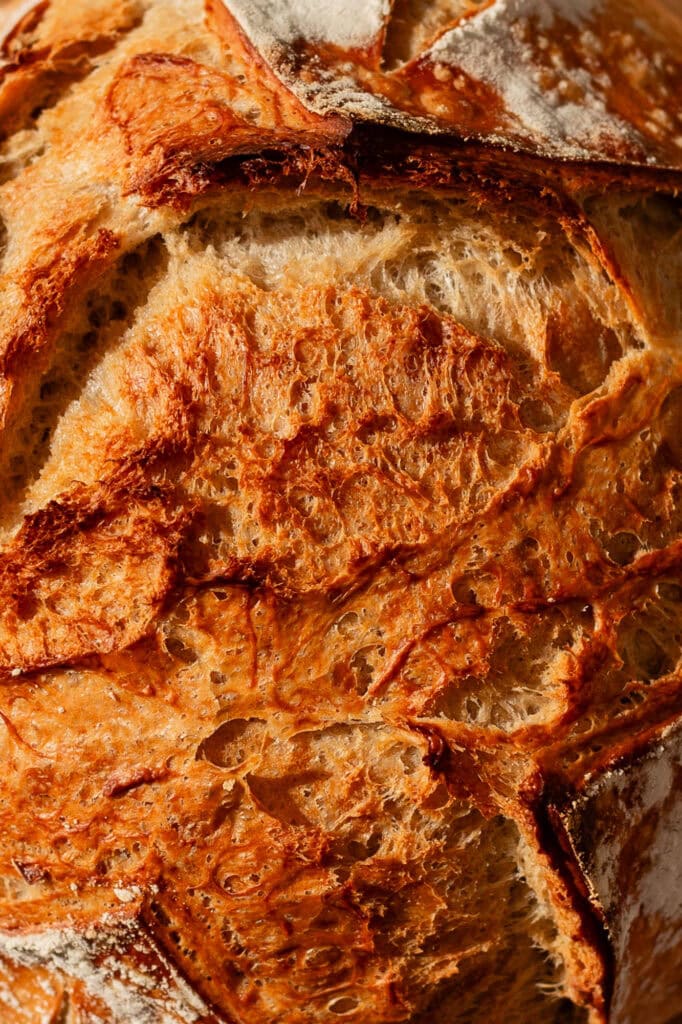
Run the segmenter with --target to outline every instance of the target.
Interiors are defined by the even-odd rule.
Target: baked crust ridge
[[[248,1024],[592,1022],[664,1024],[681,1009],[678,863],[682,630],[682,117],[682,29],[673,5],[519,0],[346,3],[168,0],[51,0],[24,12],[3,43],[0,77],[0,738],[7,768],[0,783],[0,1017],[4,1024]]]

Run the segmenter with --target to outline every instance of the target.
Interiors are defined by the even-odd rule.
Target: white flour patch
[[[433,62],[452,66],[493,89],[500,97],[506,110],[528,136],[544,143],[544,148],[577,158],[592,157],[608,142],[638,141],[634,130],[617,116],[608,111],[600,94],[599,84],[585,69],[556,65],[557,52],[547,58],[549,68],[557,81],[557,87],[549,88],[543,80],[544,64],[539,62],[537,51],[527,42],[527,28],[530,21],[540,34],[537,45],[544,55],[550,43],[541,34],[550,32],[558,16],[577,26],[588,26],[590,17],[601,4],[601,0],[498,0],[495,4],[446,33],[431,47],[427,54]],[[579,91],[579,103],[564,97],[570,88]],[[590,33],[583,31],[583,42],[589,43]]]
[[[99,927],[83,932],[72,929],[51,929],[30,934],[0,933],[0,951],[18,964],[28,967],[48,965],[82,981],[90,995],[100,1000],[109,1010],[114,1024],[194,1024],[209,1013],[208,1008],[201,999],[167,962],[161,963],[160,955],[148,938],[138,930],[134,922],[121,921],[109,915],[99,923]],[[135,953],[145,965],[144,973],[134,965]]]
[[[242,25],[257,38],[269,37],[273,41],[290,44],[299,39],[328,43],[344,48],[357,48],[370,45],[381,30],[390,10],[390,0],[294,0],[239,0],[230,4]]]

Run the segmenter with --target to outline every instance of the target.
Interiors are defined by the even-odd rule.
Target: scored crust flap
[[[559,159],[591,159],[679,168],[682,161],[682,113],[678,99],[682,91],[682,17],[673,2],[642,5],[618,0],[589,0],[578,3],[498,0],[472,3],[444,0],[429,5],[375,0],[352,9],[336,4],[311,5],[304,0],[262,3],[257,0],[228,0],[225,4],[254,46],[292,90],[312,109],[325,114],[344,112],[361,120],[393,125],[408,131],[442,132]]]

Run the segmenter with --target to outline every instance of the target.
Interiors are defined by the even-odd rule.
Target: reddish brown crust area
[[[494,1021],[560,1013],[544,990],[558,990],[593,1022],[606,1021],[618,962],[563,814],[598,775],[629,765],[682,714],[680,693],[682,572],[679,314],[669,281],[679,282],[679,171],[594,162],[566,163],[438,136],[437,140],[312,112],[281,81],[219,4],[209,4],[207,29],[175,21],[163,30],[133,4],[121,4],[100,32],[87,25],[71,46],[44,5],[6,41],[7,179],[0,196],[9,241],[3,267],[7,313],[0,342],[3,522],[0,574],[0,725],[6,758],[0,850],[0,926],[17,940],[0,975],[14,980],[22,999],[59,1019],[67,999],[99,1022],[118,1021],[105,996],[76,978],[67,953],[51,950],[54,977],[27,947],[39,927],[81,929],[102,967],[97,938],[129,918],[137,938],[121,939],[129,991],[143,999],[134,969],[155,980],[152,1000],[183,1022],[186,978],[206,1002],[192,1020],[397,1022],[452,1018],[471,992]],[[314,47],[326,65],[352,58],[358,79],[404,109],[423,114],[446,83],[419,59],[389,77],[379,70],[381,40],[352,52]],[[500,129],[507,116],[483,84],[463,77],[466,110],[450,90],[445,118],[482,137]],[[24,128],[27,106],[44,98],[40,76],[61,75],[62,92]],[[639,257],[638,246],[666,253],[665,273]]]

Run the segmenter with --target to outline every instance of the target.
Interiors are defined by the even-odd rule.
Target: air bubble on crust
[[[250,758],[258,756],[266,731],[265,721],[258,719],[233,719],[223,723],[208,737],[200,745],[197,752],[197,759],[203,759],[218,767],[230,769],[238,768]]]

